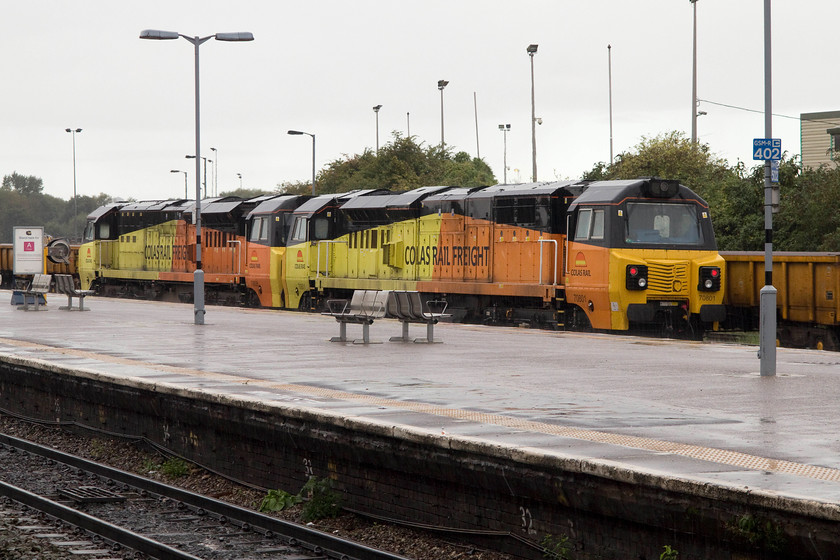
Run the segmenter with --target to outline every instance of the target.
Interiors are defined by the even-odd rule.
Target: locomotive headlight
[[[648,267],[645,265],[627,265],[626,270],[626,290],[642,290],[646,289],[648,281]]]
[[[698,289],[704,291],[719,291],[721,286],[721,269],[718,267],[700,267],[699,272],[699,278],[700,280]]]

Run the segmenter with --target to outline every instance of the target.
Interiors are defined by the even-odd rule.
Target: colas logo
[[[298,250],[297,253],[297,262],[303,262],[303,254],[301,250]]]
[[[575,268],[573,268],[569,271],[572,276],[591,276],[591,271],[587,268],[587,264],[585,256],[582,252],[578,252],[575,257]]]

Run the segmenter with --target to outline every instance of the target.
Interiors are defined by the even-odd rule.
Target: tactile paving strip
[[[447,408],[416,402],[399,401],[327,389],[296,385],[283,385],[272,387],[324,397],[368,402],[373,405],[404,409],[434,415],[560,436],[581,440],[673,454],[747,469],[781,473],[829,481],[840,481],[840,470],[831,468],[762,457],[734,451],[666,441],[647,438],[551,424],[484,412]]]
[[[781,473],[828,481],[840,481],[840,470],[801,463],[767,458],[734,451],[572,427],[567,427],[497,414],[443,407],[419,402],[402,401],[298,384],[282,384],[230,374],[211,372],[134,360],[73,349],[52,347],[35,343],[4,338],[0,338],[0,344],[54,352],[62,354],[88,358],[104,362],[131,364],[156,370],[210,378],[230,383],[241,383],[331,399],[362,402],[376,406],[384,406],[439,416],[582,440],[672,454],[747,469]]]

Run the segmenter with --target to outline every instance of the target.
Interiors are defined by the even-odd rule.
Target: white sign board
[[[44,271],[44,236],[43,227],[25,227],[15,226],[13,235],[14,251],[13,256],[14,260],[13,267],[13,275],[25,275],[42,274]]]

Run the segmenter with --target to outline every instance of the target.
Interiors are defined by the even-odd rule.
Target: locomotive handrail
[[[557,240],[551,239],[543,239],[541,238],[537,240],[540,244],[540,262],[539,266],[540,270],[539,280],[539,284],[542,284],[543,253],[542,243],[554,243],[554,276],[553,285],[557,285],[557,271],[558,249],[558,245]]]
[[[316,243],[317,256],[316,265],[316,278],[320,278],[320,244],[323,243],[328,244],[328,252],[329,250],[329,244],[333,244],[340,243],[346,244],[347,242],[343,240],[318,240]],[[329,277],[329,259],[327,258],[326,268],[325,272],[324,277]]]
[[[108,243],[112,243],[118,240],[100,240],[100,246],[97,251],[98,261],[99,259],[98,267],[98,271],[103,271],[102,260],[103,248],[104,244]],[[113,255],[109,255],[112,261],[113,261]]]
[[[230,244],[237,244],[236,253],[238,255],[237,262],[237,276],[241,275],[241,240],[228,240],[227,243]]]

